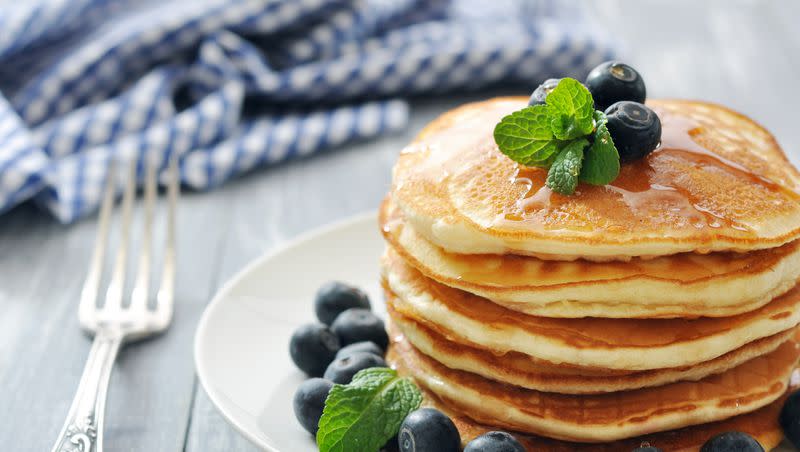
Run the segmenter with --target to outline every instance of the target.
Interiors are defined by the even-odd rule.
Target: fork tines
[[[172,157],[163,172],[164,176],[162,180],[166,186],[166,229],[161,276],[154,309],[149,309],[148,305],[153,254],[153,236],[159,168],[156,164],[145,164],[141,171],[143,179],[142,235],[137,247],[139,252],[134,285],[129,297],[130,303],[124,307],[127,264],[133,241],[131,235],[137,180],[137,161],[125,162],[113,161],[108,171],[98,221],[97,237],[88,272],[81,295],[79,314],[81,325],[92,333],[105,326],[115,328],[121,321],[136,325],[131,334],[155,332],[165,329],[172,319],[175,271],[175,224],[176,208],[179,192],[178,158]],[[98,305],[98,295],[100,288],[106,251],[109,241],[110,224],[118,189],[117,179],[122,165],[124,175],[120,216],[120,235],[110,279],[103,302]]]

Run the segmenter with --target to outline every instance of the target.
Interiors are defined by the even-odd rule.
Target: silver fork
[[[79,311],[80,326],[95,337],[76,394],[61,432],[52,452],[102,452],[105,403],[109,379],[117,353],[124,343],[154,335],[164,331],[172,319],[175,271],[175,218],[179,187],[177,173],[177,160],[172,158],[169,165],[169,179],[167,191],[167,228],[161,282],[158,290],[155,309],[148,308],[148,296],[150,284],[151,247],[154,211],[157,187],[155,165],[146,165],[144,196],[144,226],[135,282],[127,308],[122,305],[131,228],[133,204],[136,191],[136,163],[130,163],[121,206],[121,236],[109,284],[106,290],[104,303],[99,308],[97,304],[110,221],[115,195],[114,167],[109,171],[99,217],[97,237],[87,277],[82,290]]]

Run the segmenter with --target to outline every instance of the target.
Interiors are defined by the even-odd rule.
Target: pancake
[[[686,253],[650,259],[635,258],[627,262],[593,262],[582,260],[559,262],[514,255],[467,255],[448,252],[428,241],[407,224],[390,198],[386,198],[381,208],[380,221],[385,238],[404,259],[428,277],[441,283],[485,297],[510,309],[534,315],[550,317],[579,317],[652,318],[659,317],[728,316],[757,309],[792,288],[800,276],[800,240],[779,247],[745,253],[723,252],[706,254]]]
[[[421,386],[476,421],[505,429],[576,442],[606,442],[721,420],[756,410],[776,400],[785,393],[791,374],[800,355],[800,348],[795,341],[786,342],[774,351],[720,374],[710,376],[696,382],[680,382],[652,388],[596,395],[567,395],[535,391],[498,383],[470,373],[450,369],[414,349],[402,336],[395,336],[386,359],[400,374],[410,376]]]
[[[753,412],[716,422],[703,424],[612,442],[597,444],[575,443],[526,434],[513,433],[528,451],[571,452],[627,452],[643,445],[650,445],[669,452],[698,452],[700,448],[708,439],[717,434],[730,431],[738,431],[748,433],[758,441],[767,452],[777,447],[783,439],[783,432],[778,422],[778,418],[785,396]],[[427,391],[423,390],[424,398],[423,405],[438,409],[450,417],[459,431],[463,445],[480,435],[497,428],[479,424]],[[794,389],[798,386],[793,383]]]
[[[383,284],[397,296],[387,301],[395,311],[437,331],[449,338],[500,354],[514,351],[556,364],[634,371],[689,366],[711,360],[739,348],[747,343],[791,329],[800,322],[800,288],[796,287],[759,309],[732,317],[685,319],[620,319],[598,318],[562,319],[532,316],[512,311],[473,294],[436,283],[408,265],[389,248],[382,262]]]
[[[469,254],[523,254],[561,260],[581,257],[597,260],[627,259],[632,256],[659,256],[684,252],[747,251],[776,247],[800,237],[800,202],[797,194],[800,178],[771,134],[749,118],[718,105],[695,101],[663,100],[647,102],[662,119],[662,145],[642,160],[622,166],[618,179],[606,186],[579,185],[575,196],[556,195],[543,185],[547,170],[520,166],[498,151],[491,134],[500,118],[526,106],[527,98],[496,98],[462,106],[431,122],[400,155],[393,171],[393,198],[409,223],[431,242],[450,252]]]
[[[749,343],[740,348],[712,360],[692,366],[678,368],[626,373],[583,368],[558,366],[545,362],[532,360],[526,355],[514,352],[498,355],[470,345],[454,342],[425,326],[390,310],[392,325],[415,349],[449,368],[473,373],[488,379],[533,390],[569,394],[591,394],[629,390],[662,385],[679,381],[695,381],[713,374],[724,372],[757,357],[771,352],[793,337],[794,330],[784,332]]]

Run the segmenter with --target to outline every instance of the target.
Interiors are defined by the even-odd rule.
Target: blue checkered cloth
[[[170,157],[177,154],[183,186],[200,190],[212,188],[245,171],[405,128],[409,112],[402,96],[477,89],[502,82],[524,82],[530,87],[548,76],[583,76],[589,68],[611,57],[613,45],[607,34],[580,17],[577,3],[536,0],[207,0],[25,0],[3,4],[0,14],[0,213],[29,199],[67,224],[97,209],[111,160],[137,161],[158,163],[164,170]]]

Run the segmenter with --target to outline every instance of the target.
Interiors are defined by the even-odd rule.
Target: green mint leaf
[[[546,105],[535,105],[515,112],[503,118],[496,126],[494,130],[494,138],[501,152],[513,160],[527,166],[547,167],[563,145],[554,138]]]
[[[593,99],[588,89],[575,79],[569,78],[564,78],[559,83],[546,97],[546,102],[550,119],[550,125],[553,135],[560,140],[570,140],[591,134],[594,127],[592,115],[594,111]]]
[[[604,112],[596,109],[593,113],[593,118],[595,122],[595,131],[601,127],[607,127],[608,119]]]
[[[583,150],[589,143],[587,139],[583,138],[579,138],[567,144],[555,158],[548,172],[546,180],[546,185],[555,192],[565,195],[572,195],[577,187],[584,154]]]
[[[580,180],[593,185],[604,185],[609,183],[616,179],[619,174],[620,168],[619,154],[607,128],[607,119],[605,114],[599,111],[595,111],[595,115],[596,129],[594,135],[594,140],[591,146],[586,152],[580,174]]]
[[[316,439],[320,452],[375,452],[399,431],[400,425],[408,413],[418,408],[422,400],[422,395],[418,387],[409,379],[399,377],[394,370],[387,368],[369,368],[358,372],[349,385],[335,385],[328,396],[320,422]]]

